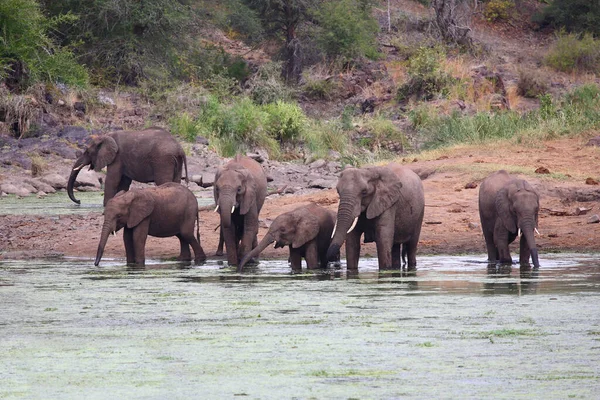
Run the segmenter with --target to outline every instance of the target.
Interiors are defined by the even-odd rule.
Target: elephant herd
[[[265,236],[258,242],[259,215],[267,194],[267,178],[260,164],[248,157],[239,155],[218,169],[213,187],[216,210],[220,215],[220,241],[216,254],[222,256],[225,243],[228,265],[237,267],[238,272],[273,242],[276,248],[288,246],[291,266],[294,271],[301,271],[301,259],[305,258],[308,269],[325,268],[329,262],[340,260],[340,247],[345,243],[347,269],[355,271],[358,267],[362,235],[364,243],[376,242],[379,269],[399,269],[405,262],[409,270],[416,268],[416,255],[425,209],[424,189],[420,177],[409,168],[393,163],[383,166],[343,169],[336,187],[340,199],[337,213],[314,204],[299,207],[276,217]],[[141,131],[120,131],[93,138],[84,152],[74,163],[67,188],[70,199],[78,203],[73,194],[73,187],[79,171],[86,165],[97,171],[107,167],[104,197],[104,221],[94,265],[99,265],[109,236],[122,228],[127,264],[145,264],[145,243],[148,235],[158,237],[178,237],[181,246],[178,261],[192,261],[190,245],[194,253],[194,261],[198,263],[207,259],[200,242],[197,200],[192,192],[181,183],[183,169],[188,170],[184,150],[170,133],[160,128],[151,128]],[[508,245],[520,236],[520,264],[528,265],[530,257],[535,268],[540,267],[534,235],[538,224],[539,196],[526,181],[512,177],[504,170],[491,174],[481,183],[479,195],[479,212],[490,263],[512,263]],[[132,180],[140,182],[156,182],[156,187],[128,190]]]

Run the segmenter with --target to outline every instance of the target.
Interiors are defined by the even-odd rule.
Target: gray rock
[[[92,187],[97,189],[101,188],[100,177],[98,173],[92,170],[91,171],[86,168],[80,170],[75,183],[74,186],[78,188],[85,187]]]
[[[56,173],[50,173],[40,178],[40,182],[41,181],[51,186],[55,189],[65,189],[67,185],[67,177],[62,176]]]
[[[206,172],[202,174],[200,187],[201,185],[203,188],[212,187],[214,184],[215,178],[215,174],[207,172]]]
[[[335,187],[337,182],[333,180],[320,179],[316,179],[312,181],[308,184],[309,188],[328,189]]]
[[[202,180],[203,176],[199,174],[194,174],[193,176],[192,174],[189,180],[191,180],[189,181],[197,184],[197,185],[202,186]]]
[[[98,95],[98,100],[101,104],[109,106],[115,106],[116,104],[114,100],[112,98],[105,94],[101,92]]]
[[[54,193],[56,190],[51,186],[35,178],[26,178],[25,182],[31,185],[38,191],[45,192],[46,194],[49,193]]]
[[[595,223],[599,223],[600,221],[600,216],[599,218],[598,214],[591,215],[587,222],[589,224]]]
[[[318,169],[323,167],[326,166],[327,162],[326,161],[322,159],[319,159],[309,164],[309,168],[312,169]]]
[[[468,224],[468,228],[472,230],[475,230],[480,228],[480,224],[472,222],[469,222]]]
[[[1,185],[1,191],[8,194],[14,194],[18,196],[24,197],[29,196],[31,192],[28,190],[22,187],[7,183],[5,183]]]

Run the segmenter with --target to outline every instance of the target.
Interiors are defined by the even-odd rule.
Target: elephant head
[[[90,165],[89,169],[94,169],[95,171],[99,171],[110,164],[115,160],[118,150],[118,146],[115,140],[109,135],[103,136],[92,136],[91,142],[81,156],[75,161],[68,181],[67,190],[69,198],[75,203],[80,204],[80,201],[74,197],[73,191],[73,187],[80,170],[87,165]]]
[[[154,197],[144,190],[138,190],[127,192],[123,191],[119,192],[116,196],[108,201],[104,213],[104,221],[99,244],[95,261],[96,266],[99,264],[110,233],[114,233],[124,227],[133,228],[138,225],[153,212],[155,203]]]
[[[532,260],[535,267],[539,267],[538,253],[535,241],[534,233],[538,226],[539,196],[529,183],[523,180],[514,180],[498,191],[495,201],[498,217],[506,230],[512,234],[516,234],[520,231],[524,236],[531,254]]]
[[[318,217],[310,212],[308,208],[304,207],[280,215],[273,221],[267,233],[258,245],[253,250],[246,254],[238,266],[238,272],[241,272],[245,264],[251,259],[258,256],[266,247],[275,241],[275,248],[280,248],[286,246],[292,246],[292,248],[298,248],[304,245],[308,242],[316,238],[319,233],[320,227]]]
[[[369,220],[376,218],[393,205],[400,199],[402,184],[399,178],[393,171],[386,167],[350,168],[343,171],[336,187],[340,200],[332,242],[328,250],[327,257],[331,262],[335,258],[348,233],[354,229],[361,214],[365,212],[365,217]]]

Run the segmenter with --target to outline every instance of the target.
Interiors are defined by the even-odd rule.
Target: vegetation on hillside
[[[35,132],[36,107],[49,96],[70,92],[81,103],[96,103],[99,87],[136,92],[154,107],[152,124],[160,123],[185,140],[194,141],[200,136],[207,138],[212,148],[225,156],[262,147],[272,157],[283,159],[337,156],[353,164],[390,157],[415,146],[441,146],[451,143],[505,139],[517,141],[575,133],[599,126],[600,93],[594,83],[557,92],[551,85],[549,74],[600,74],[600,12],[586,0],[548,0],[534,4],[539,11],[532,16],[538,27],[555,29],[555,40],[540,60],[545,70],[524,66],[515,71],[516,84],[509,87],[491,64],[474,74],[471,67],[492,55],[472,39],[464,25],[471,19],[473,5],[477,5],[482,23],[501,24],[519,17],[524,3],[511,0],[480,0],[472,3],[458,0],[414,1],[432,9],[430,16],[419,17],[405,12],[384,0],[120,0],[6,0],[0,3],[0,130],[20,137]],[[537,100],[540,109],[514,110],[512,95]],[[248,62],[246,55],[258,49],[265,50],[272,61]],[[227,40],[243,41],[250,49],[244,52],[227,49]]]

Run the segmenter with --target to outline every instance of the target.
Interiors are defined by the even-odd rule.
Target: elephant
[[[177,260],[184,261],[191,261],[190,244],[193,249],[196,263],[206,261],[206,256],[200,244],[198,206],[196,197],[189,189],[178,183],[170,182],[159,186],[120,192],[114,197],[108,201],[104,211],[104,221],[95,261],[96,267],[100,262],[110,233],[124,228],[123,239],[126,252],[127,264],[136,264],[143,265],[145,261],[145,244],[148,235],[156,237],[164,237],[177,236],[180,242],[180,254]],[[194,226],[197,222],[196,237],[194,237]]]
[[[221,231],[226,247],[228,266],[237,266],[240,259],[257,245],[258,223],[258,217],[266,197],[267,191],[267,181],[266,176],[260,164],[256,161],[246,156],[236,155],[236,157],[228,162],[217,171],[213,188],[216,207],[215,211],[220,214]]]
[[[104,205],[121,190],[128,190],[133,180],[144,183],[153,182],[157,185],[169,182],[181,183],[182,173],[182,168],[185,167],[186,179],[187,183],[187,162],[183,148],[169,132],[161,128],[152,127],[141,131],[118,131],[99,136],[92,136],[91,142],[83,153],[74,163],[67,185],[67,191],[70,199],[75,203],[80,204],[79,200],[74,197],[73,187],[79,172],[86,165],[97,171],[107,167],[107,172],[104,187]]]
[[[481,223],[487,249],[489,263],[513,263],[509,250],[509,244],[522,234],[520,241],[520,265],[529,265],[529,259],[531,258],[535,268],[539,268],[538,251],[536,245],[534,232],[538,230],[539,196],[527,181],[513,177],[504,170],[500,170],[485,178],[480,186],[479,197],[479,211]]]
[[[391,163],[385,166],[358,168],[348,168],[341,172],[336,188],[340,199],[333,238],[328,251],[328,259],[332,260],[345,240],[346,246],[347,269],[357,271],[360,252],[360,237],[364,232],[364,243],[376,242],[379,269],[401,268],[401,253],[405,253],[409,269],[416,269],[416,254],[424,213],[424,189],[420,178],[415,172],[399,164]]]
[[[304,256],[308,269],[326,268],[328,261],[326,256],[336,218],[335,212],[311,203],[280,215],[274,219],[267,233],[256,247],[244,256],[238,267],[238,272],[242,272],[244,265],[251,259],[257,256],[269,245],[275,241],[275,248],[289,246],[290,262],[293,271],[301,271],[301,258]]]

